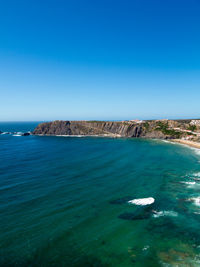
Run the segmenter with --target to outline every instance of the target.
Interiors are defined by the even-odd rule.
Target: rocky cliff
[[[135,137],[158,138],[166,139],[171,138],[178,138],[184,134],[179,131],[172,130],[172,125],[174,127],[179,125],[179,123],[174,121],[165,122],[161,121],[147,121],[139,123],[128,121],[54,121],[52,122],[41,123],[37,126],[33,132],[34,135],[88,135],[90,136],[95,135],[123,137]]]

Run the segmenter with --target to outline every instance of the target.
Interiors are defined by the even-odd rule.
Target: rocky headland
[[[42,123],[38,125],[32,133],[33,135],[70,136],[72,135],[95,136],[126,137],[135,138],[147,138],[188,140],[186,141],[200,142],[200,120],[153,120],[139,121],[135,120],[129,121],[62,121],[58,120],[60,121],[55,121]]]

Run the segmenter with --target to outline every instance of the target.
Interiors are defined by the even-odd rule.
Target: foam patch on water
[[[86,135],[55,135],[58,137],[86,137]]]
[[[144,251],[149,249],[150,247],[151,246],[147,245],[145,246],[144,246],[142,250]]]
[[[195,205],[200,206],[200,197],[192,197],[194,198],[190,198],[186,200],[194,202]]]
[[[9,132],[2,132],[1,135],[5,135],[10,134]]]
[[[188,185],[195,185],[197,183],[195,182],[188,182],[182,181],[181,183]]]
[[[22,136],[23,133],[21,132],[16,132],[12,135],[15,136]]]
[[[187,175],[187,178],[190,180],[200,181],[200,172],[194,172],[196,173],[191,173]],[[181,183],[187,183],[185,181],[181,181]],[[192,184],[192,181],[188,181],[191,182]]]
[[[54,135],[57,137],[76,137],[80,138],[85,137],[101,137],[106,136],[111,137],[108,135]]]
[[[200,172],[198,172],[193,174],[192,175],[192,176],[197,177],[199,177],[200,179]]]
[[[162,141],[162,142],[174,145],[176,145],[180,143],[171,142],[173,141],[164,140],[160,140],[158,141]]]
[[[196,148],[191,148],[195,153],[196,154],[200,156],[200,149]]]
[[[170,143],[170,141],[165,140],[161,140],[161,141],[166,143]]]
[[[154,212],[153,217],[156,218],[164,216],[177,217],[178,215],[178,213],[173,211],[152,211]]]
[[[147,198],[135,199],[128,201],[128,203],[136,205],[141,205],[141,206],[145,205],[149,205],[154,203],[155,201],[155,199],[151,197]]]
[[[168,260],[168,262],[160,261],[161,266],[164,267],[181,267],[179,266],[188,267],[188,266],[195,267],[199,267],[200,265],[199,255],[196,255],[194,259],[194,257],[187,257],[187,260],[183,258],[178,255],[180,257],[176,257],[180,259],[179,260],[178,263],[176,260],[173,264],[173,262],[169,262]],[[180,262],[181,260],[181,264],[179,264]],[[186,253],[185,253],[186,255],[188,254]],[[168,258],[170,258],[169,255]]]

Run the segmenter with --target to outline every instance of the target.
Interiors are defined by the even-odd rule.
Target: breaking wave
[[[188,198],[187,201],[189,201],[193,202],[196,206],[200,206],[200,197],[195,197],[191,198]]]
[[[195,185],[197,183],[195,182],[189,182],[181,181],[181,183],[188,185]]]
[[[173,211],[153,211],[154,214],[153,215],[154,218],[163,217],[161,216],[166,216],[177,217],[178,215],[178,213]]]
[[[128,201],[128,203],[136,205],[141,205],[141,206],[145,205],[149,205],[154,203],[155,201],[155,199],[151,197],[147,198],[135,199]]]

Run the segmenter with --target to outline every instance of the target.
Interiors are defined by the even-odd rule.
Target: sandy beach
[[[191,141],[187,140],[179,139],[175,139],[170,141],[174,142],[190,146],[190,147],[194,147],[195,148],[200,149],[200,143],[198,142]]]

